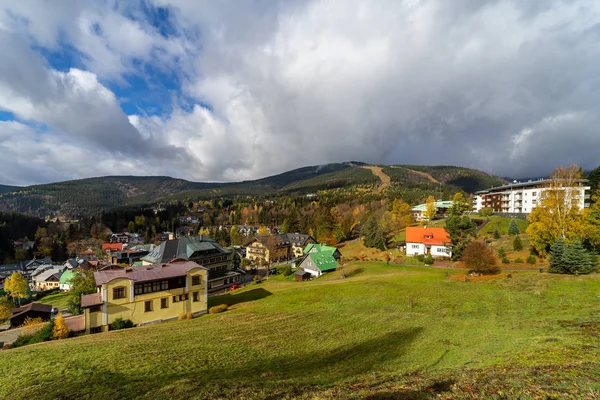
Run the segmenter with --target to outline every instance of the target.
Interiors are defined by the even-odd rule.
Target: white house
[[[423,226],[425,227],[406,227],[406,255],[423,255],[430,254],[434,257],[451,257],[452,255],[451,241],[447,231],[443,228]]]

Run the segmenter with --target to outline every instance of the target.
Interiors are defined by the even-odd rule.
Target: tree
[[[587,177],[589,185],[590,185],[592,193],[596,192],[600,187],[600,166],[599,166],[595,168],[595,169],[591,171]]]
[[[506,252],[504,248],[502,247],[498,249],[497,254],[498,252],[498,257],[501,258],[507,257],[506,256]]]
[[[562,238],[559,238],[552,246],[550,250],[550,255],[549,272],[554,273],[563,273],[563,260],[564,254],[566,250],[566,246]]]
[[[0,296],[0,323],[3,323],[4,321],[8,320],[11,315],[13,304],[6,296],[2,296],[1,298]]]
[[[385,236],[378,223],[376,217],[372,215],[368,220],[363,229],[364,243],[366,247],[370,247],[377,248],[381,250],[387,250]]]
[[[498,226],[496,226],[493,232],[493,235],[494,239],[499,239],[501,238],[501,234],[499,229]]]
[[[262,226],[258,229],[257,233],[260,235],[267,235],[269,233],[266,226]]]
[[[136,226],[134,222],[132,221],[131,220],[128,224],[128,232],[133,233],[137,232],[136,231]]]
[[[478,211],[478,215],[482,216],[483,217],[488,217],[488,218],[493,215],[493,211],[494,212],[492,207],[487,207],[483,208]]]
[[[511,235],[518,235],[520,232],[519,228],[515,219],[513,217],[510,222],[508,228],[508,233]]]
[[[585,213],[585,224],[586,240],[590,247],[595,249],[596,251],[600,250],[600,192],[592,197],[593,202],[590,208],[587,209]]]
[[[516,252],[517,251],[523,250],[523,244],[521,239],[519,235],[516,235],[513,241],[513,248]]]
[[[463,262],[468,269],[473,272],[484,273],[494,273],[498,272],[497,261],[491,249],[484,242],[478,241],[471,241],[465,248],[463,252],[462,259]]]
[[[59,312],[55,320],[54,321],[54,325],[52,333],[53,338],[56,339],[64,339],[68,337],[69,335],[69,330],[66,324],[62,315],[63,314]]]
[[[70,297],[67,302],[69,311],[74,315],[81,314],[81,296],[87,294],[96,293],[96,284],[91,270],[83,271],[76,270],[71,280],[72,287],[70,291]]]
[[[531,244],[541,256],[545,255],[550,247],[561,237],[567,243],[576,237],[583,237],[585,233],[585,220],[584,213],[578,208],[580,189],[577,185],[581,176],[579,169],[575,164],[566,168],[560,167],[555,169],[550,179],[550,185],[542,191],[540,204],[536,207],[528,217],[530,224],[527,230]]]
[[[474,236],[475,232],[475,226],[471,219],[467,216],[450,216],[446,221],[446,230],[450,237],[452,246],[453,260],[457,260],[461,258],[462,252]]]
[[[233,225],[230,230],[230,240],[232,245],[241,245],[242,243],[242,236],[240,232],[238,227],[235,225]]]
[[[433,196],[429,196],[426,201],[426,209],[424,215],[424,217],[428,220],[433,220],[435,217],[437,213],[436,200]]]
[[[572,274],[587,274],[593,271],[594,257],[585,248],[579,239],[575,239],[570,245],[566,246],[562,239],[560,239],[552,246],[551,251],[550,264],[549,271],[553,273]]]
[[[4,285],[4,290],[9,293],[10,293],[13,299],[19,299],[18,305],[20,305],[20,299],[28,297],[28,285],[26,279],[18,272],[14,272],[10,277],[5,280]]]
[[[463,193],[458,191],[453,198],[453,205],[449,208],[448,212],[450,216],[462,216],[466,212],[472,209],[472,208],[467,201]]]

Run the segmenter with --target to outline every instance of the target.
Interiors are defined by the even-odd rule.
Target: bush
[[[536,264],[537,261],[535,256],[533,255],[529,255],[526,261],[529,264]]]
[[[503,264],[510,264],[510,260],[505,256],[504,256],[501,261],[502,261]]]
[[[473,241],[463,250],[462,260],[467,268],[472,272],[485,273],[496,273],[498,270],[496,263],[496,259],[491,249],[485,243],[478,241]]]
[[[253,281],[257,284],[261,283],[262,279],[259,275],[255,275],[253,279]]]
[[[117,318],[110,324],[109,329],[112,330],[116,330],[132,328],[134,326],[133,322],[129,319],[124,319],[120,317],[118,318]]]
[[[425,256],[422,254],[420,254],[416,256],[416,259],[420,262],[424,262],[424,260]]]
[[[279,271],[284,275],[282,276],[286,276],[286,277],[292,274],[292,271],[291,266],[284,266],[286,267],[279,268]]]
[[[186,315],[186,318],[189,320],[193,319],[193,314],[190,312],[189,311]]]
[[[499,239],[501,238],[501,234],[499,229],[497,228],[499,227],[496,227],[493,232],[493,235],[494,239]]]
[[[434,261],[434,260],[431,254],[427,254],[423,259],[423,262],[428,265],[432,265]]]
[[[15,341],[9,348],[14,348],[32,344],[39,343],[46,341],[50,341],[53,337],[53,333],[54,323],[51,321],[42,326],[38,331],[32,334],[19,335]]]
[[[517,251],[523,250],[523,245],[520,236],[516,235],[513,241],[513,248],[516,252]]]
[[[506,257],[506,250],[505,252],[504,248],[499,248],[497,254],[498,252],[498,257],[501,258],[501,259]]]
[[[517,258],[516,258],[514,262],[517,263],[523,263],[523,260],[519,257]]]
[[[178,317],[178,320],[185,320],[186,318],[186,313],[180,313]]]
[[[219,304],[221,305],[214,306],[209,309],[209,313],[212,314],[220,313],[224,312],[228,310],[228,308],[227,304]]]

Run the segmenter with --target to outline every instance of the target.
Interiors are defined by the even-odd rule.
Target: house
[[[303,252],[304,248],[310,243],[316,243],[316,240],[311,236],[307,234],[293,233],[286,234],[291,245],[291,256],[294,258],[298,258],[303,257],[304,253]]]
[[[420,227],[406,227],[406,255],[423,255],[430,254],[434,257],[452,257],[451,241],[448,232],[443,228],[422,226]]]
[[[72,282],[71,282],[75,275],[75,271],[71,270],[72,269],[68,269],[64,271],[60,277],[59,282],[59,289],[62,291],[67,291],[71,290],[72,286]]]
[[[269,263],[273,262],[289,260],[291,257],[291,244],[287,235],[274,234],[272,235],[258,235],[246,244],[246,257],[250,260],[256,262],[265,262]]]
[[[110,254],[110,262],[114,264],[124,264],[131,265],[135,262],[141,260],[141,258],[149,254],[149,251],[145,250],[138,250],[129,249],[125,250],[119,251]]]
[[[525,214],[529,214],[541,201],[546,193],[551,189],[552,179],[540,179],[538,180],[529,180],[526,182],[520,182],[514,181],[513,183],[476,192],[473,201],[473,211],[476,212],[484,208],[491,208],[494,213]],[[590,196],[589,192],[591,187],[587,185],[589,181],[585,179],[578,179],[569,187],[560,188],[566,192],[565,197],[569,199],[571,203],[581,209],[590,207]]]
[[[44,304],[36,303],[29,303],[27,305],[13,309],[9,318],[11,327],[17,327],[23,324],[26,318],[40,318],[44,321],[50,320],[51,316],[51,312],[52,306]]]
[[[110,255],[111,252],[120,251],[122,251],[124,247],[124,244],[120,242],[117,242],[113,243],[106,243],[102,244],[102,252],[105,254]]]
[[[444,218],[447,213],[449,208],[453,205],[453,201],[436,201],[434,204],[436,208],[436,217],[440,218]],[[414,219],[418,222],[426,220],[425,214],[427,209],[427,204],[419,204],[411,209],[411,213],[413,214]]]
[[[240,282],[241,278],[241,273],[236,271],[234,252],[226,250],[222,246],[207,235],[201,235],[199,236],[187,236],[162,242],[159,246],[155,247],[149,254],[141,258],[143,265],[167,263],[175,259],[182,259],[196,262],[204,267],[209,271],[208,276],[208,292],[227,289],[232,285]]]
[[[161,242],[169,240],[173,240],[175,236],[173,232],[162,232],[157,234],[157,238],[159,242]]]
[[[60,287],[60,279],[64,270],[64,266],[53,266],[53,268],[47,269],[32,277],[33,286],[36,291],[43,291],[48,290],[55,289]]]
[[[208,288],[207,282],[208,270],[195,262],[183,260],[174,260],[167,263],[160,263],[141,267],[112,270],[95,271],[94,276],[97,287],[97,293],[82,295],[81,306],[84,311],[86,333],[95,333],[109,330],[109,325],[117,318],[129,319],[136,325],[141,325],[177,319],[181,314],[190,314],[197,316],[207,312]]]
[[[314,277],[318,277],[328,272],[336,270],[338,265],[338,261],[341,257],[341,254],[337,248],[319,244],[308,244],[304,251],[305,256],[298,265],[300,271],[304,271],[309,273]],[[296,278],[298,281],[298,277],[296,274]]]

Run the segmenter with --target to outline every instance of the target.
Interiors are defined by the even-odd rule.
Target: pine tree
[[[579,239],[575,239],[572,244],[569,245],[564,252],[562,259],[562,265],[564,273],[577,274],[587,274],[591,272],[593,268],[592,257],[584,247]]]
[[[517,235],[520,233],[519,228],[517,224],[515,219],[512,219],[509,225],[508,229],[508,233],[511,235]]]
[[[496,226],[494,230],[493,235],[494,239],[499,239],[501,238],[501,234],[500,231],[497,226]]]
[[[552,246],[550,250],[550,257],[549,272],[554,273],[565,273],[563,266],[563,259],[566,248],[564,241],[562,239],[558,239]]]
[[[67,338],[69,334],[69,330],[67,326],[61,313],[59,313],[56,318],[54,322],[53,333],[52,335],[54,339],[63,339]]]
[[[513,248],[516,252],[517,251],[523,250],[523,244],[519,235],[516,235],[513,241]]]
[[[385,238],[383,233],[377,222],[377,219],[373,216],[371,216],[368,221],[363,231],[364,243],[366,247],[370,247],[377,248],[381,250],[386,250],[385,242]]]

